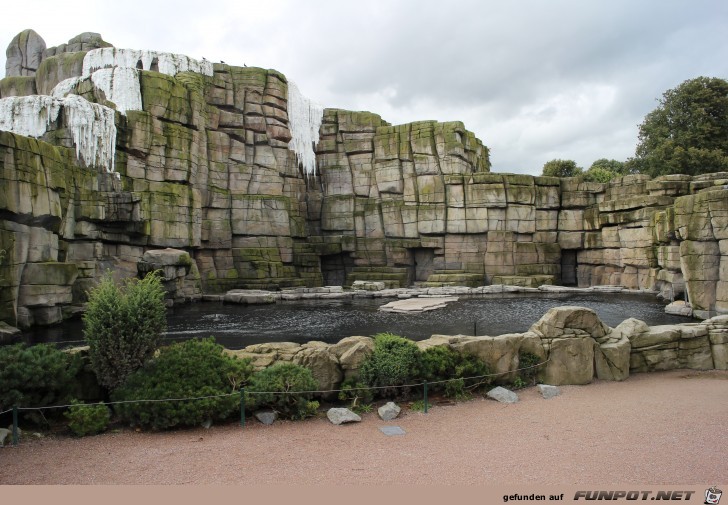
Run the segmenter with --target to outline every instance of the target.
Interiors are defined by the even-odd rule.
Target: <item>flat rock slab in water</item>
[[[688,317],[692,316],[692,306],[684,301],[675,301],[665,306],[665,313],[673,315],[685,316]]]
[[[457,301],[458,297],[437,297],[419,298],[415,298],[403,299],[387,303],[379,308],[380,311],[403,313],[417,313],[444,308],[448,303]]]

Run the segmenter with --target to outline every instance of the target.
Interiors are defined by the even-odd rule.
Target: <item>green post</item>
[[[12,415],[13,423],[12,430],[12,434],[13,446],[18,446],[18,407],[13,405]]]
[[[245,403],[244,388],[241,388],[240,393],[240,424],[244,429],[245,423]]]
[[[424,382],[424,413],[427,414],[428,410],[428,384],[426,380]]]
[[[477,321],[474,321],[473,326],[473,336],[477,336]]]

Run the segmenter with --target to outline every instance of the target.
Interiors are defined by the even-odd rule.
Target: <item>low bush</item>
[[[535,385],[540,368],[535,366],[541,362],[541,359],[537,356],[528,352],[521,352],[519,355],[519,368],[524,370],[519,371],[518,379],[520,379],[518,385],[522,387]]]
[[[490,378],[484,376],[490,373],[487,364],[473,354],[459,352],[445,346],[437,346],[426,349],[422,354],[422,361],[423,377],[429,382],[436,382],[431,386],[434,391],[442,390],[448,398],[465,399],[469,396],[470,391],[491,382]],[[472,377],[479,377],[474,379],[468,379]]]
[[[373,401],[374,395],[373,390],[363,383],[356,379],[348,379],[341,384],[338,399],[350,403],[350,409],[355,412],[361,412],[371,410],[371,402]]]
[[[177,426],[191,426],[198,425],[209,419],[216,420],[228,418],[234,412],[239,411],[240,396],[234,393],[247,383],[253,371],[250,361],[226,354],[223,347],[215,343],[213,338],[184,341],[161,349],[158,356],[148,362],[144,367],[129,375],[125,383],[112,393],[112,400],[119,401],[176,399],[205,397],[201,399],[172,401],[152,401],[137,403],[124,403],[116,405],[115,409],[121,419],[132,424],[157,429],[165,429]]]
[[[310,400],[315,395],[310,392],[318,389],[318,384],[312,374],[311,370],[305,367],[290,363],[277,363],[254,374],[246,388],[246,405],[251,410],[269,408],[278,412],[280,416],[291,419],[302,419],[314,415],[319,406],[318,402]]]
[[[362,382],[369,386],[379,388],[374,391],[376,395],[382,397],[392,397],[405,396],[409,393],[408,388],[400,387],[416,381],[421,374],[422,365],[421,360],[421,354],[416,344],[409,339],[389,333],[382,333],[374,336],[374,350],[363,362],[359,370],[359,376]]]
[[[74,404],[63,414],[68,420],[68,426],[74,435],[81,437],[88,435],[97,434],[106,431],[111,417],[109,408],[103,404]]]
[[[75,378],[82,365],[80,359],[76,356],[59,350],[48,344],[28,346],[25,343],[5,346],[0,346],[0,411],[4,411],[16,405],[20,407],[42,407],[67,403],[72,396],[76,385]],[[37,423],[45,423],[47,413],[53,415],[55,411],[23,411],[25,418]]]

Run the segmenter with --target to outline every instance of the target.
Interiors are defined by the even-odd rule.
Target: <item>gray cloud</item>
[[[198,1],[127,2],[122,10],[116,3],[99,3],[95,9],[69,9],[74,4],[35,0],[22,7],[5,7],[0,26],[8,41],[23,28],[33,27],[53,46],[82,31],[98,31],[118,47],[149,48],[179,52],[216,61],[278,69],[297,82],[302,91],[326,106],[375,111],[393,124],[422,119],[460,120],[490,147],[495,170],[539,173],[544,162],[554,158],[575,159],[582,167],[601,157],[625,159],[634,153],[638,125],[664,91],[700,74],[728,78],[727,4],[721,0],[673,0],[589,2],[573,0],[463,1],[455,3],[427,0],[348,2],[337,0],[260,2],[216,2],[203,12]]]

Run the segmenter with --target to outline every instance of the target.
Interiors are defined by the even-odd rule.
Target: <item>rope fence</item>
[[[245,394],[252,395],[297,395],[306,394],[317,395],[342,392],[347,390],[339,389],[323,390],[289,391],[247,391],[242,386],[239,391],[223,394],[194,397],[155,399],[128,400],[105,402],[97,402],[86,405],[103,405],[107,406],[123,404],[140,403],[151,403],[185,401],[189,401],[240,396],[241,427],[245,427]],[[457,381],[468,381],[506,375],[537,368],[549,362],[550,358],[542,362],[532,365],[498,373],[467,377],[459,377],[434,381],[426,381],[411,384],[384,386],[364,386],[354,388],[358,390],[369,390],[423,387],[424,414],[428,412],[428,390],[429,386]],[[18,412],[23,411],[39,411],[73,407],[81,404],[67,404],[39,407],[24,407],[16,406],[0,413],[2,415],[12,412],[13,417],[12,434],[13,447],[18,445]]]

